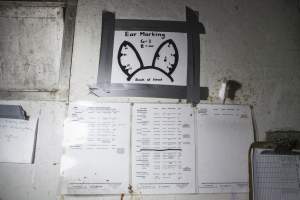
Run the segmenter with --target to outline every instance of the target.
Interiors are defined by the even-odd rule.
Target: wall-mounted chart
[[[61,163],[61,193],[65,195],[90,195],[130,193],[143,194],[232,193],[248,192],[247,156],[249,147],[254,138],[250,106],[244,105],[223,105],[199,104],[194,109],[191,104],[111,103],[74,102],[70,105],[68,117],[64,125],[64,150]]]
[[[187,34],[185,33],[162,32],[148,31],[115,31],[113,53],[112,64],[111,83],[133,83],[150,84],[169,85],[186,86],[187,80]]]
[[[199,103],[200,99],[206,99],[208,95],[208,88],[200,87],[200,34],[206,33],[203,24],[198,21],[198,12],[186,7],[186,21],[180,21],[144,20],[140,19],[115,19],[115,13],[103,11],[102,16],[102,24],[100,53],[97,83],[89,87],[91,92],[99,97],[105,96],[138,97],[173,98],[180,99],[186,99],[194,104]]]
[[[194,126],[194,112],[192,107],[187,104],[134,104],[132,111],[132,185],[135,191],[144,194],[156,194],[179,193],[195,193],[195,159]]]
[[[124,103],[117,103],[113,104],[105,103],[97,103],[81,102],[71,104],[69,108],[69,113],[64,125],[64,143],[63,141],[64,152],[61,163],[61,193],[73,195],[84,194],[113,194],[126,192],[129,182],[129,158],[130,132],[130,118],[128,117],[130,113],[130,104]]]

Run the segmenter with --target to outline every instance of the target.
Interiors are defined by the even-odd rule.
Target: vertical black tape
[[[109,86],[110,84],[111,70],[112,63],[113,49],[114,40],[115,22],[115,14],[111,12],[105,11],[103,11],[102,16],[102,29],[101,38],[100,57],[98,71],[98,76],[97,85],[99,88],[104,86],[105,87]]]
[[[199,33],[204,32],[204,28],[203,25],[199,23],[198,18],[198,13],[187,7],[186,8],[186,18],[188,29],[187,35],[188,43],[188,66],[187,87],[187,102],[190,102],[195,105],[196,104],[200,102],[200,40]]]

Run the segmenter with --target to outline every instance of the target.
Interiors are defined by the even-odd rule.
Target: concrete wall
[[[185,20],[185,5],[199,12],[199,19],[206,28],[206,35],[201,35],[201,73],[200,78],[201,86],[207,86],[210,90],[209,103],[219,103],[220,101],[217,97],[220,81],[224,78],[236,80],[242,84],[242,88],[238,91],[236,99],[226,103],[240,103],[253,105],[258,137],[262,141],[265,131],[279,129],[300,129],[300,8],[296,0],[257,0],[253,1],[239,0],[189,0],[185,1],[179,0],[109,0],[79,0],[78,5],[71,77],[70,101],[84,100],[114,102],[119,101],[132,102],[153,101],[173,102],[177,100],[132,98],[98,98],[89,93],[88,86],[96,83],[99,59],[101,34],[101,10],[115,11],[117,18],[155,19],[166,20]],[[66,102],[22,100],[4,103],[21,103],[30,114],[40,113],[40,123],[37,143],[37,161],[34,165],[0,164],[0,200],[17,200],[21,199],[36,200],[40,199],[47,200],[59,199],[58,193],[59,161],[61,153],[62,126],[67,106]],[[190,200],[197,199],[247,199],[247,194],[236,194],[208,195],[201,194],[197,195],[179,195],[145,196],[136,199]],[[99,197],[65,197],[65,199],[112,200],[121,198],[118,196],[103,196]]]

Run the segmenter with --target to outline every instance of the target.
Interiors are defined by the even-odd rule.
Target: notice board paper
[[[286,199],[291,200],[300,200],[300,154],[288,155],[277,155],[273,153],[273,150],[261,149],[255,149],[253,156],[253,173],[254,195],[254,200],[263,200],[267,199],[278,200]]]
[[[65,123],[64,144],[64,153],[62,157],[62,164],[61,171],[62,181],[61,194],[118,194],[127,192],[129,183],[129,156],[130,134],[130,104],[124,103],[76,103],[70,105],[69,110],[68,118]]]
[[[248,150],[254,139],[253,127],[250,107],[245,105],[217,105],[199,104],[197,112],[197,145],[198,193],[223,193],[248,192]]]
[[[36,137],[37,119],[30,118],[30,120],[16,119],[0,118],[0,162],[24,163],[32,163],[34,159],[35,143]]]
[[[195,154],[194,131],[194,116],[193,109],[190,105],[182,104],[134,104],[132,111],[132,177],[133,187],[136,192],[144,194],[184,193],[195,193]]]

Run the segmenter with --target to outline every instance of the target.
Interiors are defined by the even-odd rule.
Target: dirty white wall
[[[0,89],[5,90],[20,90],[24,89],[29,90],[54,90],[58,88],[57,84],[59,79],[60,55],[62,43],[63,27],[63,15],[62,8],[48,8],[24,7],[18,8],[6,7],[0,7],[0,27],[2,27],[0,34],[0,50],[1,54],[0,61]],[[10,66],[9,71],[6,66]],[[39,37],[38,42],[36,41]]]
[[[72,65],[70,96],[70,101],[84,100],[113,102],[118,101],[175,101],[137,98],[98,98],[89,93],[88,86],[96,83],[101,35],[101,17],[102,9],[115,12],[117,18],[156,19],[165,20],[185,20],[185,5],[199,12],[199,19],[204,25],[206,29],[206,34],[201,36],[201,73],[200,78],[201,86],[207,86],[210,90],[209,103],[219,103],[217,95],[221,79],[226,78],[235,80],[241,83],[242,87],[237,93],[236,99],[226,103],[240,103],[253,105],[257,131],[259,140],[264,139],[264,133],[269,130],[286,128],[300,130],[300,10],[298,0],[257,0],[253,1],[239,0],[189,0],[185,1],[179,0],[79,0],[78,5]],[[59,159],[61,152],[62,127],[67,102],[43,101],[31,101],[26,100],[19,101],[30,114],[39,113],[41,117],[37,143],[37,159],[35,165],[0,164],[0,200],[17,200],[21,199],[32,200],[50,200],[59,199],[58,193]],[[204,199],[247,199],[247,194],[231,194],[213,195],[196,194],[192,195],[177,195],[145,196],[141,199],[185,200]],[[118,196],[102,196],[98,197],[65,197],[65,199],[112,200],[121,198]],[[7,101],[4,103],[16,103]]]
[[[236,101],[228,103],[244,103],[253,105],[256,119],[259,138],[263,140],[265,131],[283,128],[299,129],[300,111],[300,11],[298,0],[281,0],[277,1],[265,0],[261,1],[231,0],[218,0],[212,1],[202,0],[176,1],[172,0],[140,1],[136,0],[124,1],[119,0],[109,1],[79,1],[75,37],[70,100],[101,100],[88,93],[87,86],[96,83],[101,31],[101,10],[115,11],[117,18],[155,19],[168,20],[185,20],[185,5],[199,12],[199,21],[203,23],[206,29],[206,34],[201,36],[201,71],[200,80],[201,86],[208,86],[210,90],[209,102],[218,102],[217,95],[221,78],[233,79],[241,83],[242,87],[237,93]]]

